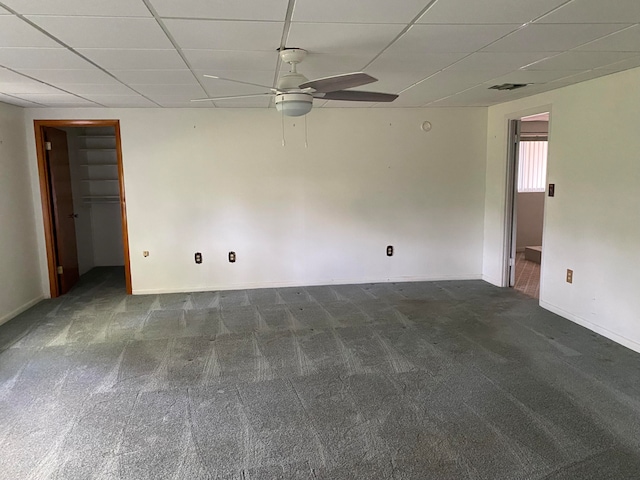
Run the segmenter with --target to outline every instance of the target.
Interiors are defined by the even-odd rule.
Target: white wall
[[[502,284],[502,258],[504,234],[507,119],[551,110],[548,169],[548,182],[556,184],[556,194],[554,198],[545,197],[545,221],[540,304],[545,307],[640,352],[640,297],[637,293],[640,289],[640,168],[640,136],[638,130],[640,123],[640,69],[635,69],[489,108],[487,158],[487,192],[485,206],[484,278],[495,284]],[[574,269],[573,285],[564,282],[567,268]]]
[[[27,151],[25,147],[25,134],[24,109],[0,103],[0,274],[2,275],[0,293],[0,324],[8,320],[43,298],[41,286],[41,274],[38,260],[33,200],[29,175]]]
[[[197,290],[268,286],[399,280],[481,278],[486,138],[486,109],[391,109],[315,109],[308,117],[309,147],[304,147],[304,119],[286,119],[287,147],[281,147],[281,118],[275,111],[264,109],[120,109],[64,109],[28,110],[28,127],[34,118],[118,118],[121,122],[133,289],[135,293]],[[423,120],[430,120],[434,127],[428,134],[419,129]],[[237,251],[238,261],[234,265],[226,262],[229,250]],[[196,251],[203,252],[204,264],[196,265],[192,257]],[[395,257],[385,257],[385,246],[395,245]],[[142,256],[143,249],[151,251],[148,259]],[[30,144],[30,158],[36,155]]]

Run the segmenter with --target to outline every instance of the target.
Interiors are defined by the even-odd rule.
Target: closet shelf
[[[120,179],[114,178],[100,178],[92,179],[88,178],[86,179],[81,179],[82,182],[118,182],[119,180]]]
[[[120,203],[120,197],[116,195],[94,195],[92,196],[83,196],[82,198],[84,203]]]
[[[81,138],[92,138],[111,139],[115,139],[115,135],[79,135],[76,137]]]
[[[111,151],[115,152],[117,150],[114,148],[98,148],[85,147],[81,148],[78,148],[79,151]]]
[[[116,163],[83,163],[79,165],[83,167],[92,167],[96,166],[98,167],[113,166],[117,167],[119,165]]]

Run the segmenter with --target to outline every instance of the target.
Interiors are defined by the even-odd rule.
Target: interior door
[[[64,131],[49,127],[43,127],[50,186],[55,248],[56,252],[58,289],[60,294],[67,293],[79,279],[79,273],[75,226],[75,218],[73,202],[71,178],[68,154],[67,137]]]
[[[517,219],[517,200],[519,153],[521,120],[511,120],[509,127],[509,146],[508,150],[509,156],[507,187],[507,240],[506,257],[508,276],[508,286],[511,287],[515,286],[516,277]]]

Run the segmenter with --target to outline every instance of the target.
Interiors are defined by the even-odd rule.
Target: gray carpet
[[[480,281],[356,285],[125,297],[121,268],[92,270],[68,296],[43,302],[0,328],[0,477],[8,479],[454,479],[636,479],[640,477],[640,356],[536,306],[536,301],[514,291],[496,288]]]

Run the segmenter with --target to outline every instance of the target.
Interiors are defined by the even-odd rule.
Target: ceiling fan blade
[[[232,79],[217,76],[204,74],[206,75],[202,75],[207,78],[216,79],[237,83],[254,86],[270,89],[270,90],[275,91],[272,87],[264,85],[249,82]]]
[[[244,98],[257,97],[268,96],[275,95],[272,93],[262,93],[258,94],[239,95],[219,97],[214,97],[198,99],[192,99],[191,102],[195,102],[214,101],[232,99]]]
[[[319,95],[314,94],[314,97],[329,100],[360,101],[367,102],[391,102],[398,98],[398,95],[385,93],[353,90],[339,90],[341,91],[336,91],[318,94]]]
[[[312,88],[317,92],[331,92],[360,86],[375,82],[377,81],[377,79],[363,72],[354,72],[356,73],[351,73],[332,76],[313,80],[304,83],[298,86],[302,89]]]

